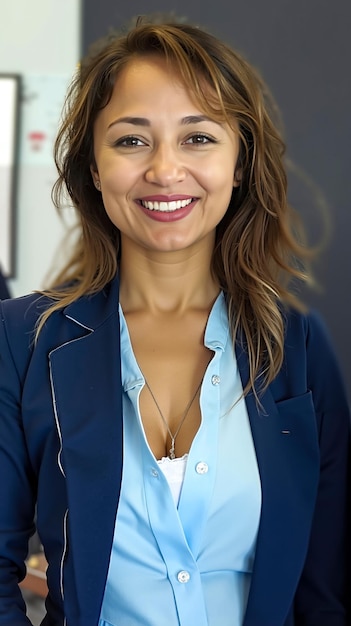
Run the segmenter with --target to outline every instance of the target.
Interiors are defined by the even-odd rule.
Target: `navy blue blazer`
[[[122,404],[118,307],[118,285],[116,280],[99,294],[81,299],[50,317],[33,347],[33,330],[39,314],[48,306],[48,299],[34,294],[2,303],[0,317],[0,623],[9,626],[28,626],[18,584],[25,574],[24,562],[35,515],[38,529],[49,564],[47,575],[49,588],[45,626],[97,626],[107,573],[119,495],[123,462],[122,435]],[[262,485],[262,507],[253,573],[244,626],[344,626],[348,623],[345,610],[348,461],[350,440],[348,407],[337,364],[327,335],[318,316],[287,313],[284,365],[261,399],[261,410],[250,393],[246,400]],[[244,346],[236,345],[237,357],[243,384],[248,380],[248,362]]]

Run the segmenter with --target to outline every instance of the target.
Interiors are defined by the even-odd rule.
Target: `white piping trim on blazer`
[[[74,322],[81,327],[85,329],[91,331],[89,332],[94,332],[94,329],[88,327],[80,322],[76,319],[67,315],[66,314],[67,319],[68,319]],[[75,341],[79,339],[83,339],[83,337],[82,337],[72,341]],[[72,342],[68,342],[66,343],[70,343]],[[65,345],[64,343],[63,345]]]
[[[64,545],[61,559],[60,564],[60,588],[62,600],[64,601],[64,596],[63,575],[63,571],[64,563],[67,552],[67,527],[68,509],[67,509],[64,516],[63,523],[63,529]]]
[[[59,468],[63,476],[66,477],[61,460],[63,445],[62,435],[59,422],[56,405],[56,398],[52,375],[51,356],[55,351],[64,346],[84,338],[82,337],[77,339],[67,342],[56,348],[49,353],[49,366],[50,382],[56,428],[58,433],[60,443],[60,447],[57,458]],[[63,523],[63,530],[64,544],[60,564],[60,590],[63,603],[64,601],[63,569],[67,551],[67,529],[68,509],[67,509],[64,516]],[[81,324],[76,320],[67,316],[70,319],[82,327],[92,332],[94,330]],[[65,616],[64,619],[63,626],[67,626],[67,620]]]
[[[57,458],[57,462],[62,475],[66,478],[61,459],[63,448],[63,444],[62,435],[59,422],[57,411],[56,398],[54,386],[53,382],[51,360],[51,355],[59,349],[66,345],[73,343],[85,338],[81,337],[76,339],[66,342],[62,344],[53,350],[49,354],[49,364],[50,382],[52,398],[54,414],[55,421],[60,443],[60,447]],[[80,326],[92,332],[94,330],[90,328],[81,324],[76,320],[67,316],[68,318],[75,322]]]
[[[57,457],[57,463],[62,474],[66,479],[66,476],[62,464],[61,459],[63,447],[62,436],[57,412],[55,391],[53,383],[52,372],[51,362],[50,358],[52,353],[49,353],[49,366],[50,382],[52,398],[54,414],[55,422],[58,435],[60,443],[60,446]]]

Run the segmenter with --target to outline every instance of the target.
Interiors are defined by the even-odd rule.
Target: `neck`
[[[152,252],[144,250],[130,242],[123,242],[120,269],[121,284],[120,289],[120,300],[125,313],[143,310],[155,313],[181,313],[192,308],[197,308],[201,309],[210,307],[218,294],[219,288],[211,273],[212,246],[200,246],[191,250],[171,252]]]

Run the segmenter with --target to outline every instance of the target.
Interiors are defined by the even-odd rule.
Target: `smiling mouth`
[[[187,199],[167,202],[163,201],[158,202],[158,201],[153,202],[140,200],[140,204],[145,208],[151,211],[166,212],[172,212],[184,208],[193,202],[195,198],[189,198]]]

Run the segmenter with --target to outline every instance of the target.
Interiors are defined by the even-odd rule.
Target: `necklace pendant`
[[[175,443],[174,439],[172,439],[171,446],[169,452],[169,457],[172,461],[173,460],[176,458],[175,453]]]
[[[176,459],[175,448],[175,440],[180,431],[181,428],[198,393],[200,389],[202,381],[201,380],[193,396],[188,404],[182,417],[181,418],[175,433],[173,435],[167,422],[153,393],[144,375],[145,384],[158,410],[159,414],[166,429],[170,438],[171,444],[169,452],[168,458],[172,460]]]

